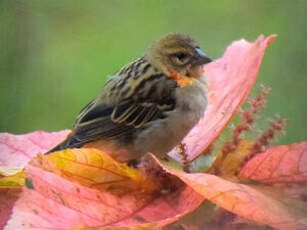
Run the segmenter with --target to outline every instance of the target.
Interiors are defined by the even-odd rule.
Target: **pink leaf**
[[[5,188],[7,189],[0,188],[0,229],[3,229],[11,214],[13,206],[15,202],[18,198],[21,188]]]
[[[23,166],[34,156],[38,153],[42,153],[45,152],[63,140],[67,135],[71,131],[67,130],[57,132],[49,133],[41,131],[37,131],[32,133],[20,135],[16,135],[5,133],[0,133],[0,166]]]
[[[238,183],[234,183],[223,179],[213,175],[201,173],[188,174],[174,169],[164,168],[170,173],[176,176],[205,198],[215,203],[219,206],[244,218],[263,224],[269,225],[277,229],[284,230],[300,230],[307,229],[307,207],[305,202],[287,198],[280,191],[276,190],[271,186],[250,186]]]
[[[156,227],[160,227],[175,221],[185,214],[190,212],[197,208],[204,198],[189,187],[185,185],[176,178],[173,178],[174,182],[174,186],[170,187],[165,190],[151,191],[123,188],[123,191],[129,191],[119,193],[112,190],[118,186],[122,186],[122,181],[118,180],[114,182],[112,177],[110,183],[104,183],[108,186],[100,189],[94,189],[95,181],[99,181],[103,178],[109,182],[112,172],[127,173],[127,177],[123,180],[130,180],[128,176],[137,177],[132,171],[125,168],[126,166],[112,163],[110,157],[101,153],[102,159],[97,156],[98,150],[93,150],[93,155],[89,149],[79,149],[77,150],[66,150],[61,152],[57,152],[46,156],[39,155],[30,162],[26,167],[26,185],[19,199],[15,204],[12,217],[5,228],[6,230],[43,229],[68,229],[76,227],[75,229],[88,229],[87,226],[93,227],[101,228],[109,226],[124,226],[128,228],[133,227],[138,230],[138,225],[150,224]],[[69,174],[75,181],[79,178],[82,183],[75,183],[69,180]],[[72,152],[75,153],[75,158],[68,158]],[[81,171],[85,173],[83,176],[78,173]],[[65,178],[56,174],[67,175]],[[91,179],[94,183],[87,183]],[[104,165],[110,168],[103,168]],[[86,150],[86,154],[81,153]],[[89,171],[87,175],[85,170]],[[85,182],[88,186],[83,185]],[[98,179],[97,175],[101,175]]]
[[[240,173],[240,177],[248,178],[256,181],[268,183],[285,182],[307,182],[307,142],[302,142],[300,143],[296,143],[286,146],[281,146],[273,147],[269,149],[262,153],[258,154],[246,163]]]
[[[186,151],[188,155],[188,160],[193,160],[198,156],[215,140],[237,111],[238,109],[246,99],[251,89],[255,82],[265,50],[274,39],[276,35],[272,35],[268,37],[261,36],[253,43],[249,43],[242,39],[231,44],[227,49],[223,57],[207,65],[204,70],[209,80],[209,104],[203,120],[196,126],[192,130],[184,140],[187,147]],[[176,158],[180,159],[175,150],[174,150],[169,153]]]
[[[48,133],[39,131],[27,134],[20,135],[16,135],[5,133],[0,133],[0,166],[9,166],[13,167],[26,165],[29,160],[35,155],[39,152],[45,152],[53,146],[65,138],[69,131],[66,130],[58,132],[52,133]],[[11,214],[15,201],[17,200],[21,190],[21,188],[15,187],[6,187],[0,186],[0,229],[2,229],[9,218]]]

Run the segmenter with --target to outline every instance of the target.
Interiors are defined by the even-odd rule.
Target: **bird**
[[[171,33],[154,42],[141,57],[123,67],[107,80],[100,94],[80,111],[75,121],[72,131],[65,140],[54,147],[45,154],[48,154],[65,149],[78,148],[97,148],[107,153],[120,162],[126,163],[138,161],[143,156],[149,152],[161,158],[165,157],[170,150],[180,144],[182,140],[204,115],[208,102],[206,77],[203,71],[204,66],[212,61],[201,49],[196,41],[186,34],[176,33]]]

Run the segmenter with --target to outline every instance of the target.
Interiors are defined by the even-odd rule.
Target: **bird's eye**
[[[174,63],[174,64],[179,65],[183,65],[187,63],[188,61],[188,54],[184,52],[178,52],[172,55],[172,59]]]
[[[185,59],[187,56],[187,54],[183,52],[177,52],[179,53],[175,53],[174,56],[181,60]]]

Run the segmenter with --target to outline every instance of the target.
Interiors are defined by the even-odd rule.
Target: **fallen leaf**
[[[13,207],[21,192],[21,188],[24,184],[24,175],[23,168],[31,158],[40,152],[44,152],[48,150],[66,137],[69,132],[67,129],[59,132],[50,133],[39,131],[27,134],[19,135],[15,135],[7,133],[0,133],[0,230],[4,227],[11,214]]]
[[[242,40],[234,42],[228,47],[223,57],[205,66],[205,74],[207,75],[209,82],[209,103],[204,117],[190,132],[183,141],[186,146],[186,152],[188,156],[188,160],[192,160],[199,156],[214,141],[236,113],[238,109],[246,99],[251,89],[255,82],[265,50],[274,39],[275,39],[276,35],[272,35],[266,38],[262,34],[254,43],[250,43],[242,39]],[[175,149],[168,154],[179,161],[181,158]]]
[[[141,172],[116,161],[112,159],[109,155],[97,149],[83,148],[79,149],[69,149],[50,154],[46,156],[41,154],[31,160],[30,165],[41,168],[46,171],[52,172],[66,178],[71,181],[79,183],[90,188],[102,189],[108,192],[119,194],[131,192],[134,190],[139,190],[149,192],[158,189],[150,178],[144,177]]]
[[[273,147],[269,149],[262,153],[258,154],[247,162],[244,166],[240,173],[240,177],[246,178],[265,183],[290,182],[292,183],[297,182],[307,182],[307,142],[301,142],[288,145]]]
[[[80,226],[71,228],[70,230],[151,230],[156,228],[157,227],[156,224],[151,223],[148,223],[144,224],[131,225],[128,227],[117,226],[107,227],[98,227]]]
[[[57,132],[49,133],[41,131],[31,132],[33,133],[19,135],[15,135],[7,133],[0,133],[0,166],[25,166],[30,159],[38,153],[43,153],[63,140],[67,135],[71,131],[67,130]]]
[[[22,171],[23,171],[23,167],[16,167],[10,166],[12,167],[6,166],[0,166],[0,179],[1,177],[12,176]]]
[[[177,220],[182,216],[196,209],[204,198],[176,178],[167,176],[167,183],[161,187],[142,186],[142,183],[147,183],[146,179],[135,170],[113,160],[107,155],[97,150],[78,149],[57,152],[47,155],[37,155],[26,167],[26,179],[25,186],[19,199],[14,206],[13,214],[4,230],[27,229],[69,229],[73,228],[90,229],[106,229],[103,227],[118,226],[129,228],[133,226],[146,226],[155,226],[160,227]],[[158,184],[162,175],[156,178]],[[122,186],[125,180],[125,187]],[[119,193],[119,188],[123,189]]]
[[[275,189],[271,186],[257,185],[247,185],[228,181],[211,174],[199,173],[188,174],[178,170],[170,168],[164,168],[169,173],[179,178],[189,186],[205,198],[211,201],[221,207],[244,218],[282,230],[302,230],[307,229],[307,202],[301,200],[297,200],[289,198],[279,190]]]
[[[13,207],[15,202],[18,198],[21,191],[21,188],[19,187],[16,187],[12,188],[6,188],[4,189],[0,188],[0,229],[2,230],[6,224],[6,223],[9,219],[12,212]]]
[[[22,170],[14,174],[2,177],[1,177],[0,178],[0,189],[4,189],[2,188],[6,187],[23,186],[24,184],[24,170]],[[0,173],[0,177],[1,175]]]
[[[218,209],[216,205],[213,203],[207,200],[206,199],[203,203],[196,208],[193,212],[189,213],[175,222],[168,225],[163,228],[163,230],[186,229],[200,228],[199,229],[199,230],[206,229],[214,230],[218,230],[220,226],[215,224],[214,227],[210,224],[212,219],[215,215]],[[225,223],[225,218],[224,221]]]

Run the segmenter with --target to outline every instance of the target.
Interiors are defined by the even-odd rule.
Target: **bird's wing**
[[[105,92],[95,100],[89,103],[79,114],[76,121],[73,134],[70,142],[66,148],[79,147],[85,144],[96,140],[105,139],[120,139],[124,141],[129,141],[129,138],[133,138],[134,132],[141,129],[147,124],[152,121],[159,119],[163,119],[166,111],[172,111],[175,107],[176,101],[174,97],[174,90],[177,86],[174,82],[167,77],[161,75],[160,77],[154,77],[155,81],[146,81],[143,83],[139,80],[138,85],[142,84],[142,88],[135,85],[133,94],[129,96],[125,96],[120,93],[124,90],[119,90],[118,95],[114,95],[115,100],[111,101],[104,97],[108,96]],[[104,89],[109,93],[112,86],[119,82],[120,78],[114,78],[114,82]]]

